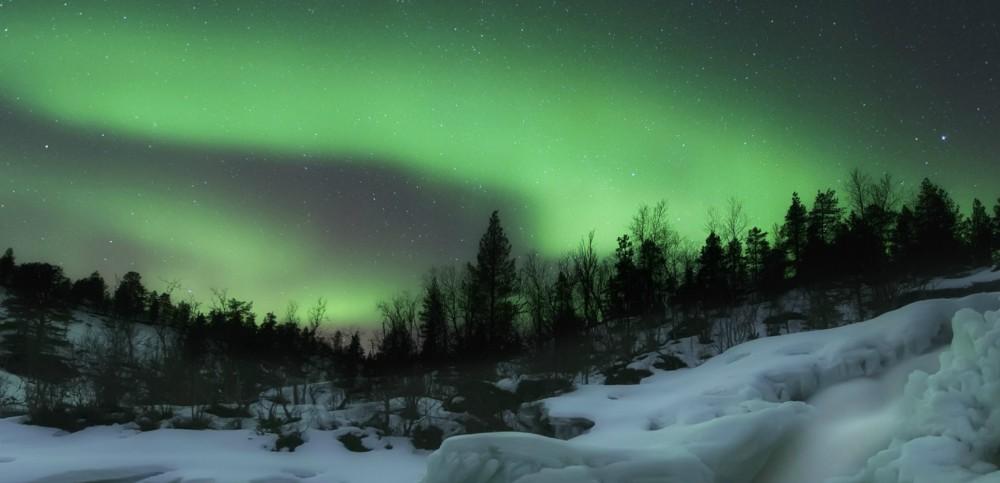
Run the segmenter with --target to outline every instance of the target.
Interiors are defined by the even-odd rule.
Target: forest
[[[497,211],[490,216],[475,259],[461,265],[430,268],[418,293],[398,293],[378,303],[382,323],[369,332],[325,327],[326,303],[322,300],[304,309],[292,302],[284,314],[255,314],[253,304],[218,290],[207,304],[177,296],[177,284],[150,291],[139,273],[128,272],[110,284],[99,272],[71,281],[57,264],[18,261],[10,248],[0,258],[0,284],[6,293],[0,325],[0,367],[24,380],[23,401],[10,397],[10,388],[0,387],[0,413],[26,413],[26,422],[73,431],[94,425],[133,422],[144,430],[162,427],[209,429],[218,416],[240,426],[243,418],[255,418],[258,432],[278,434],[275,450],[301,445],[302,405],[325,404],[331,411],[362,403],[376,408],[357,424],[375,428],[383,434],[413,437],[414,446],[433,449],[451,434],[517,429],[550,434],[560,430],[541,420],[516,420],[525,403],[571,390],[576,383],[636,384],[646,373],[626,367],[637,355],[656,351],[669,341],[691,336],[708,349],[705,358],[751,339],[790,332],[790,321],[808,320],[802,330],[824,329],[871,317],[903,305],[930,277],[1000,263],[1000,198],[989,208],[977,198],[965,213],[944,188],[925,178],[914,193],[905,193],[891,176],[874,177],[855,169],[838,191],[822,189],[809,198],[792,192],[787,210],[772,227],[751,226],[741,200],[731,199],[705,216],[705,240],[685,240],[670,225],[666,201],[639,207],[610,255],[597,252],[593,231],[582,238],[576,250],[554,259],[531,253],[516,257]],[[78,346],[68,343],[66,325],[78,312],[92,315],[104,322]],[[502,391],[489,381],[513,375],[530,376],[514,393]],[[462,417],[456,426],[436,425],[430,403]],[[669,370],[687,366],[683,361],[665,354],[656,365]],[[790,292],[807,302],[793,307],[784,305]]]

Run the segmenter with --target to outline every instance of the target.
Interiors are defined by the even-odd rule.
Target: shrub
[[[301,446],[305,442],[301,432],[296,430],[288,433],[279,435],[275,442],[274,451],[279,452],[287,448],[290,452],[294,452],[297,447]]]
[[[362,443],[362,437],[354,432],[347,432],[337,438],[344,446],[348,450],[354,452],[367,452],[371,450]]]
[[[211,419],[206,416],[200,415],[195,417],[191,417],[177,418],[172,421],[172,427],[177,429],[200,430],[212,429],[212,424]]]
[[[414,429],[411,439],[414,447],[418,449],[435,450],[439,448],[443,440],[443,432],[439,427],[431,426],[421,427],[419,426]]]

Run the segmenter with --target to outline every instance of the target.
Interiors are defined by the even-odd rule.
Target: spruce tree
[[[617,238],[618,244],[614,257],[614,271],[608,282],[607,291],[609,317],[614,318],[628,317],[636,314],[637,310],[635,298],[637,294],[636,286],[637,270],[634,261],[634,250],[632,242],[627,234]]]
[[[994,248],[993,244],[992,221],[987,213],[986,208],[978,198],[973,200],[972,211],[968,223],[968,228],[969,246],[973,263],[980,265],[990,264],[992,253]]]
[[[145,310],[146,292],[141,280],[141,275],[133,271],[125,274],[115,291],[113,299],[114,314],[127,319],[135,319],[142,315]]]
[[[755,226],[749,230],[746,239],[746,263],[748,279],[754,285],[758,285],[761,281],[767,255],[770,250],[770,245],[767,239],[767,233]]]
[[[791,266],[796,272],[798,271],[805,251],[807,239],[807,212],[805,207],[802,203],[797,192],[793,192],[791,204],[788,209],[784,218],[784,223],[781,229],[781,235],[785,241],[785,247],[787,251]]]
[[[421,358],[427,362],[439,362],[445,358],[448,348],[447,322],[442,293],[436,276],[432,276],[425,290],[421,311],[419,315],[421,338],[422,336]]]
[[[474,291],[473,331],[472,350],[481,350],[483,355],[497,355],[512,352],[518,346],[518,337],[514,325],[516,310],[513,300],[517,283],[515,260],[511,256],[511,245],[501,225],[498,212],[494,211],[490,218],[487,230],[481,238],[475,264],[468,265],[471,281]]]
[[[799,267],[802,271],[802,275],[812,280],[827,279],[831,277],[833,271],[837,268],[834,262],[833,249],[834,241],[839,230],[842,210],[839,206],[838,200],[833,189],[824,191],[818,191],[812,207],[808,214],[806,236],[806,246]]]
[[[999,251],[1000,253],[1000,198],[998,198],[996,203],[993,208],[992,229],[992,243],[995,257]],[[996,257],[994,260],[998,260]]]
[[[943,269],[957,262],[961,253],[960,232],[961,215],[956,204],[944,189],[925,178],[922,182],[914,210],[914,225],[915,245],[918,267],[923,270],[933,271]]]
[[[699,269],[697,275],[697,284],[704,302],[710,306],[716,307],[724,303],[728,294],[728,288],[726,284],[725,267],[725,255],[720,238],[713,230],[706,239],[705,244],[702,248],[698,260]]]
[[[2,256],[0,256],[0,286],[6,287],[10,284],[16,264],[15,263],[15,259],[12,248],[7,248]]]
[[[0,324],[3,343],[0,353],[0,366],[27,379],[30,384],[27,395],[29,410],[34,413],[50,410],[62,404],[61,386],[76,373],[68,360],[69,343],[66,339],[65,322],[71,318],[68,306],[70,284],[59,267],[44,263],[26,263],[16,267],[13,274],[11,296],[2,303],[8,315]]]

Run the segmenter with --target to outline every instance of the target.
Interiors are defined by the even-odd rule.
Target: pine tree
[[[916,237],[914,213],[907,205],[903,205],[896,219],[896,223],[891,236],[890,245],[890,250],[892,261],[900,270],[907,271],[911,269],[916,257]]]
[[[67,358],[68,344],[65,324],[70,318],[68,303],[70,284],[59,267],[43,263],[27,263],[16,266],[12,279],[12,295],[2,303],[8,315],[0,324],[3,343],[0,353],[0,366],[25,378],[31,383],[28,394],[29,409],[33,412],[51,410],[62,403],[61,385],[74,375],[74,371]]]
[[[623,235],[617,239],[618,243],[614,257],[614,271],[607,285],[608,313],[609,317],[614,318],[634,316],[637,311],[637,304],[635,299],[637,294],[636,285],[637,271],[634,261],[634,250],[632,242],[628,235]]]
[[[666,261],[662,248],[650,238],[640,244],[636,269],[636,300],[638,312],[643,315],[661,314],[664,309],[664,301],[667,289],[671,282],[666,271]]]
[[[957,206],[944,189],[925,178],[922,182],[914,210],[914,224],[915,246],[918,268],[925,270],[939,270],[957,262],[961,253],[960,230],[961,216]]]
[[[468,265],[474,296],[473,305],[473,319],[471,350],[479,350],[482,355],[497,355],[512,352],[518,346],[518,335],[514,327],[515,307],[513,301],[517,284],[517,277],[515,261],[511,256],[511,246],[500,223],[498,212],[494,211],[491,216],[487,230],[480,240],[476,263]]]
[[[998,256],[1000,251],[1000,199],[999,197],[993,208],[992,229],[992,244],[994,251],[994,256]],[[994,260],[1000,260],[1000,258],[994,258]]]
[[[972,210],[968,224],[968,232],[970,249],[973,262],[978,265],[985,265],[991,262],[992,253],[995,247],[993,245],[992,221],[987,213],[986,208],[978,198],[973,200]]]
[[[767,255],[770,250],[770,245],[767,239],[767,233],[755,226],[749,230],[746,239],[746,258],[747,274],[750,282],[756,287],[761,281],[765,266],[765,262]]]
[[[426,288],[422,304],[422,309],[419,315],[422,341],[421,354],[422,359],[427,362],[439,362],[446,357],[448,349],[448,329],[442,293],[436,276],[432,276]]]
[[[718,306],[725,302],[728,290],[726,283],[724,260],[725,255],[720,238],[713,230],[706,239],[705,244],[702,248],[698,260],[699,269],[697,275],[697,284],[702,294],[703,300],[710,306]]]
[[[733,238],[726,242],[724,260],[724,271],[726,275],[727,282],[727,286],[734,290],[740,290],[745,285],[747,273],[746,261],[744,257],[742,244],[739,238]]]
[[[808,215],[806,235],[806,246],[799,267],[804,277],[814,280],[830,278],[836,269],[833,253],[833,244],[839,229],[842,212],[835,193],[832,189],[824,191],[818,191],[811,210]]]
[[[136,272],[128,272],[123,277],[114,293],[113,304],[115,314],[126,319],[135,319],[142,315],[145,310],[146,292],[141,280],[141,275]]]
[[[786,213],[784,220],[784,224],[781,229],[781,235],[785,241],[785,245],[790,261],[792,269],[797,273],[801,263],[806,246],[807,236],[807,212],[797,193],[793,192],[791,204]]]
[[[15,267],[15,259],[12,248],[7,248],[2,256],[0,256],[0,286],[7,287],[11,282]]]
[[[80,279],[74,282],[72,288],[72,295],[74,303],[90,307],[95,310],[102,311],[107,308],[108,302],[107,286],[103,278],[99,273],[95,271],[85,278]]]

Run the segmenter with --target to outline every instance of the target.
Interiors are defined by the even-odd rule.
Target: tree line
[[[339,394],[332,406],[342,407],[353,399],[384,402],[380,420],[371,423],[393,432],[393,421],[419,419],[421,397],[469,401],[484,386],[462,389],[468,379],[489,379],[502,366],[519,365],[524,372],[545,372],[569,381],[601,374],[609,381],[629,382],[625,364],[638,353],[658,349],[666,340],[689,336],[722,349],[754,337],[761,304],[769,301],[774,316],[781,295],[797,289],[808,295],[811,328],[831,327],[843,319],[830,295],[837,292],[855,301],[855,320],[893,307],[900,295],[899,282],[996,262],[1000,246],[1000,198],[991,209],[976,199],[966,217],[946,190],[925,178],[914,195],[905,197],[889,175],[873,178],[855,169],[840,193],[830,189],[818,191],[809,205],[795,192],[781,222],[769,227],[750,226],[743,204],[734,198],[707,215],[705,240],[697,244],[684,239],[669,224],[666,202],[639,207],[609,256],[598,253],[593,232],[584,237],[574,251],[553,259],[532,253],[516,258],[497,212],[491,214],[475,259],[460,266],[436,267],[428,272],[419,294],[400,293],[378,304],[382,323],[372,338],[339,330],[327,335],[319,329],[326,312],[322,299],[302,317],[294,303],[281,317],[269,312],[258,320],[251,304],[218,291],[209,306],[173,298],[176,283],[161,292],[147,290],[137,272],[126,273],[112,289],[98,272],[71,282],[58,266],[45,263],[17,263],[10,248],[0,259],[0,283],[8,292],[0,335],[0,366],[28,381],[25,397],[30,420],[69,428],[116,418],[133,418],[150,424],[167,417],[171,406],[190,407],[190,415],[175,425],[205,425],[204,413],[248,415],[252,404],[264,394],[272,407],[285,408],[285,420],[295,418],[286,408],[315,401],[317,383],[329,380]],[[67,343],[66,325],[74,309],[95,312],[104,320],[100,331],[78,346]],[[494,427],[503,424],[497,409],[479,410],[466,403],[463,409]],[[401,409],[391,401],[400,396],[408,402]]]

